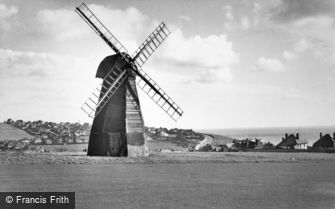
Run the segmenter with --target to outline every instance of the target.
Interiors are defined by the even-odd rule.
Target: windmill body
[[[148,150],[145,143],[143,118],[141,112],[135,81],[135,75],[132,71],[127,63],[118,55],[113,55],[105,58],[99,65],[96,76],[98,78],[104,78],[109,74],[116,74],[119,72],[110,72],[111,70],[124,69],[127,71],[127,77],[110,99],[98,115],[94,119],[90,135],[88,150],[88,155],[97,156],[148,156]],[[106,93],[104,88],[101,88],[100,98]],[[103,86],[109,87],[110,85],[105,79]]]
[[[156,28],[135,52],[131,57],[125,48],[116,38],[98,19],[86,5],[83,3],[75,10],[82,18],[106,43],[116,54],[108,56],[101,62],[96,73],[96,77],[103,79],[102,84],[97,87],[81,108],[88,116],[94,118],[90,135],[88,150],[88,155],[95,156],[148,156],[148,150],[145,142],[143,117],[142,115],[136,86],[140,87],[153,101],[173,119],[177,120],[183,113],[182,109],[166,94],[148,74],[144,72],[141,68],[151,55],[165,39],[170,33],[163,22]]]

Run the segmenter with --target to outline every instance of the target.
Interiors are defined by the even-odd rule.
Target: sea
[[[274,127],[268,128],[240,128],[218,129],[207,129],[195,130],[203,133],[210,133],[230,137],[236,139],[244,139],[248,138],[253,139],[255,138],[260,139],[264,142],[270,142],[274,144],[278,144],[282,139],[282,137],[285,137],[285,133],[290,134],[294,134],[299,133],[299,138],[307,141],[309,146],[312,146],[314,142],[316,142],[320,137],[320,133],[324,134],[330,134],[332,137],[335,132],[335,125],[333,126],[327,126],[293,127],[278,127],[272,128]]]

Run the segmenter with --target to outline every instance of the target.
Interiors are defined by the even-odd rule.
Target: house
[[[179,133],[179,129],[175,128],[169,130],[169,134],[178,134]]]
[[[34,122],[38,125],[44,124],[43,123],[43,121],[41,120],[39,120]]]
[[[166,137],[170,135],[167,133],[167,129],[163,128],[160,128],[158,133],[159,133],[160,136],[165,136]]]
[[[234,139],[232,142],[232,145],[230,146],[232,150],[236,150],[241,148],[242,146],[243,141],[238,139]]]
[[[259,139],[255,138],[255,144],[254,149],[263,149],[263,145],[264,146],[262,141],[260,140],[262,139]]]
[[[42,139],[41,138],[37,138],[37,136],[34,140],[34,144],[41,144],[42,143]]]
[[[332,137],[328,134],[324,135],[324,137],[322,133],[320,133],[320,139],[313,144],[313,149],[320,150],[335,150],[335,133],[333,133],[333,137]]]
[[[15,123],[14,120],[10,119],[9,119],[5,122],[8,124],[14,124]]]
[[[307,150],[307,141],[300,139],[299,138],[299,134],[297,133],[296,135],[292,134],[288,135],[286,132],[285,137],[286,138],[282,138],[282,140],[276,147],[280,149],[294,149]]]
[[[228,148],[226,144],[213,144],[212,146],[212,150],[216,152],[227,152],[228,150]]]
[[[248,138],[241,140],[235,139],[232,141],[233,143],[232,149],[238,149],[236,150],[243,149],[241,150],[248,149],[253,149],[257,147],[258,148],[263,146],[263,144],[260,139],[255,139],[255,140]]]
[[[59,144],[66,143],[67,139],[67,137],[60,137],[59,139],[58,137],[58,142],[57,143]]]
[[[75,141],[77,143],[83,143],[83,140],[80,138],[76,138]]]
[[[48,135],[45,133],[41,133],[40,136],[42,139],[48,139]]]
[[[26,147],[28,146],[24,143],[19,141],[15,144],[15,145],[14,149],[17,150],[21,150],[25,148]]]
[[[84,130],[77,130],[74,132],[74,136],[78,137],[83,135],[87,135],[86,131]]]
[[[26,145],[29,145],[30,144],[30,140],[26,138],[25,138],[20,141]]]
[[[20,127],[24,127],[24,123],[23,120],[17,120],[14,125],[17,127],[22,128]]]
[[[273,149],[275,147],[272,143],[268,142],[263,145],[263,149]]]
[[[307,141],[303,140],[297,140],[296,143],[296,145],[294,145],[294,149],[297,150],[307,150],[308,146],[306,145],[308,145]]]
[[[80,138],[82,142],[87,143],[88,143],[89,139],[89,136],[81,136]]]
[[[50,139],[46,139],[45,142],[45,144],[49,144],[47,145],[53,144],[52,140]]]
[[[10,141],[9,143],[8,141],[7,148],[10,149],[11,149],[15,147],[16,143],[14,141]]]
[[[152,135],[156,135],[157,133],[156,129],[152,127],[148,127],[147,130],[148,133]]]

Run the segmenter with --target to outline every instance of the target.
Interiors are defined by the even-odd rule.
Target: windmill
[[[90,135],[88,149],[88,155],[95,156],[148,156],[148,151],[144,135],[144,123],[141,111],[136,85],[141,89],[163,110],[175,121],[183,114],[183,110],[164,92],[150,76],[141,69],[143,65],[158,47],[167,37],[170,33],[166,26],[163,22],[157,27],[130,57],[126,49],[118,40],[98,19],[86,5],[83,3],[74,9],[80,16],[105,42],[116,53],[103,59],[97,69],[96,77],[103,79],[101,84],[93,91],[91,95],[82,106],[81,108],[89,117],[94,118]]]

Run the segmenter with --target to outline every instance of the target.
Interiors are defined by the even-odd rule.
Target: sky
[[[335,0],[316,1],[312,0],[214,0],[210,1],[190,0],[179,1],[147,0],[136,1],[122,0],[85,1],[92,11],[132,54],[155,28],[163,20],[171,32],[169,36],[150,58],[143,68],[184,111],[184,115],[176,123],[138,88],[145,126],[204,129],[217,128],[312,126],[335,126]],[[95,77],[96,69],[103,58],[114,53],[73,10],[82,3],[76,0],[35,0],[31,1],[17,0],[0,0],[0,120],[12,119],[81,122],[93,122],[80,110],[81,106],[96,86],[101,80]]]

